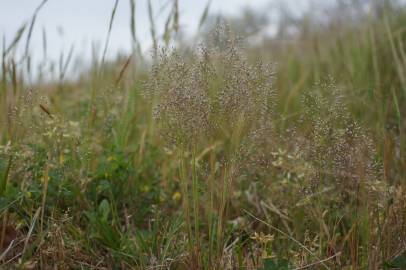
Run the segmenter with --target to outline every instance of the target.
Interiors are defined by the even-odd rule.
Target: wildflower
[[[59,162],[61,166],[64,162],[65,160],[64,154],[62,152],[59,156]]]
[[[178,191],[176,191],[172,196],[172,200],[176,202],[178,202],[181,198],[181,193]]]
[[[141,192],[144,193],[148,193],[150,191],[150,187],[148,185],[144,185],[140,187]]]
[[[254,235],[250,238],[265,245],[268,243],[273,241],[274,239],[274,235],[266,234],[265,234],[262,232],[259,233],[259,234],[256,232],[254,232]]]

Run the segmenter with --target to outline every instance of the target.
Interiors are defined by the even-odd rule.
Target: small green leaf
[[[259,268],[258,270],[287,270],[291,269],[287,260],[283,259],[277,259],[267,258],[265,259],[264,260],[264,264],[263,268]]]
[[[106,221],[108,220],[108,216],[110,212],[110,207],[109,203],[105,198],[100,204],[98,210],[98,211],[101,215],[101,220]]]
[[[3,196],[4,192],[5,192],[7,187],[8,177],[10,171],[12,160],[11,156],[9,159],[6,167],[3,174],[1,175],[0,182],[0,196]],[[2,165],[0,162],[0,166]],[[1,170],[1,166],[0,168]]]
[[[404,252],[404,253],[397,256],[393,259],[390,261],[384,263],[385,269],[406,269],[406,252]]]

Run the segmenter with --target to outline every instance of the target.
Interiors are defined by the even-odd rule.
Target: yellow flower
[[[65,159],[64,155],[61,153],[59,157],[59,162],[61,166],[64,162],[65,160]]]
[[[147,185],[143,185],[144,186],[141,186],[140,190],[142,191],[140,192],[146,193],[150,191],[150,187]]]
[[[269,242],[273,241],[274,240],[274,236],[269,234],[266,235],[262,232],[259,233],[259,235],[256,231],[253,236],[250,238],[261,243],[266,244]]]
[[[180,200],[182,196],[180,192],[177,191],[173,194],[172,199],[172,200],[176,202]]]

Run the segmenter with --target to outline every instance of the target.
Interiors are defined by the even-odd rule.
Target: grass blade
[[[137,42],[136,33],[136,4],[135,0],[130,0],[130,28],[133,44],[133,46],[136,46]]]
[[[43,58],[46,59],[47,57],[47,40],[46,31],[44,27],[42,29],[42,44],[43,54]]]
[[[24,58],[28,56],[29,51],[29,47],[32,34],[33,30],[36,20],[36,16],[34,15],[32,20],[31,21],[26,41],[25,51]]]
[[[131,61],[132,55],[130,55],[126,61],[120,72],[118,77],[117,78],[115,82],[116,87],[117,86],[121,80],[125,72]]]
[[[179,2],[178,0],[174,0],[174,4],[173,19],[173,28],[177,34],[178,30],[179,32]]]
[[[157,42],[156,35],[155,24],[153,14],[153,8],[151,2],[151,0],[149,0],[148,3],[148,14],[150,25],[150,30],[151,38],[153,42],[153,46],[154,54],[158,53],[157,52]]]
[[[9,174],[12,163],[12,158],[10,155],[7,166],[2,178],[1,177],[0,188],[0,196],[3,196],[5,191],[6,191],[8,179]]]
[[[8,55],[13,48],[18,45],[18,44],[24,33],[27,26],[27,23],[24,23],[18,30],[13,40],[6,50],[5,55]]]
[[[208,16],[209,11],[211,3],[211,0],[209,0],[207,3],[205,8],[201,16],[199,21],[198,30],[200,30],[206,20]]]
[[[73,45],[72,45],[69,52],[68,56],[65,62],[63,64],[63,57],[61,58],[60,69],[60,82],[62,82],[66,74],[69,64],[71,61],[73,55],[74,47]]]
[[[101,64],[102,65],[104,64],[105,58],[107,51],[110,38],[112,27],[116,12],[119,1],[120,0],[115,0],[115,3],[111,14],[110,19],[107,36],[106,39],[105,43],[102,57]]]

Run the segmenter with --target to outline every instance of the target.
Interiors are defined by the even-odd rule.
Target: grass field
[[[310,13],[294,20],[285,19],[275,36],[258,43],[247,43],[235,34],[238,29],[232,24],[219,23],[214,29],[200,32],[201,47],[177,41],[174,49],[169,47],[180,26],[176,0],[163,35],[160,39],[152,26],[153,58],[141,60],[134,31],[134,54],[111,61],[105,59],[103,51],[79,78],[72,80],[67,72],[72,56],[63,56],[58,64],[41,63],[39,67],[32,67],[29,53],[18,59],[15,49],[28,45],[35,18],[19,31],[13,41],[2,46],[0,85],[0,269],[402,269],[406,269],[406,6],[386,0],[371,2],[369,11],[358,9],[355,1],[344,8],[331,8],[328,21]],[[43,78],[53,68],[59,73],[58,79],[50,81]],[[115,12],[105,26],[111,31]],[[202,11],[201,25],[208,19],[206,11]],[[33,74],[39,78],[27,80]]]

